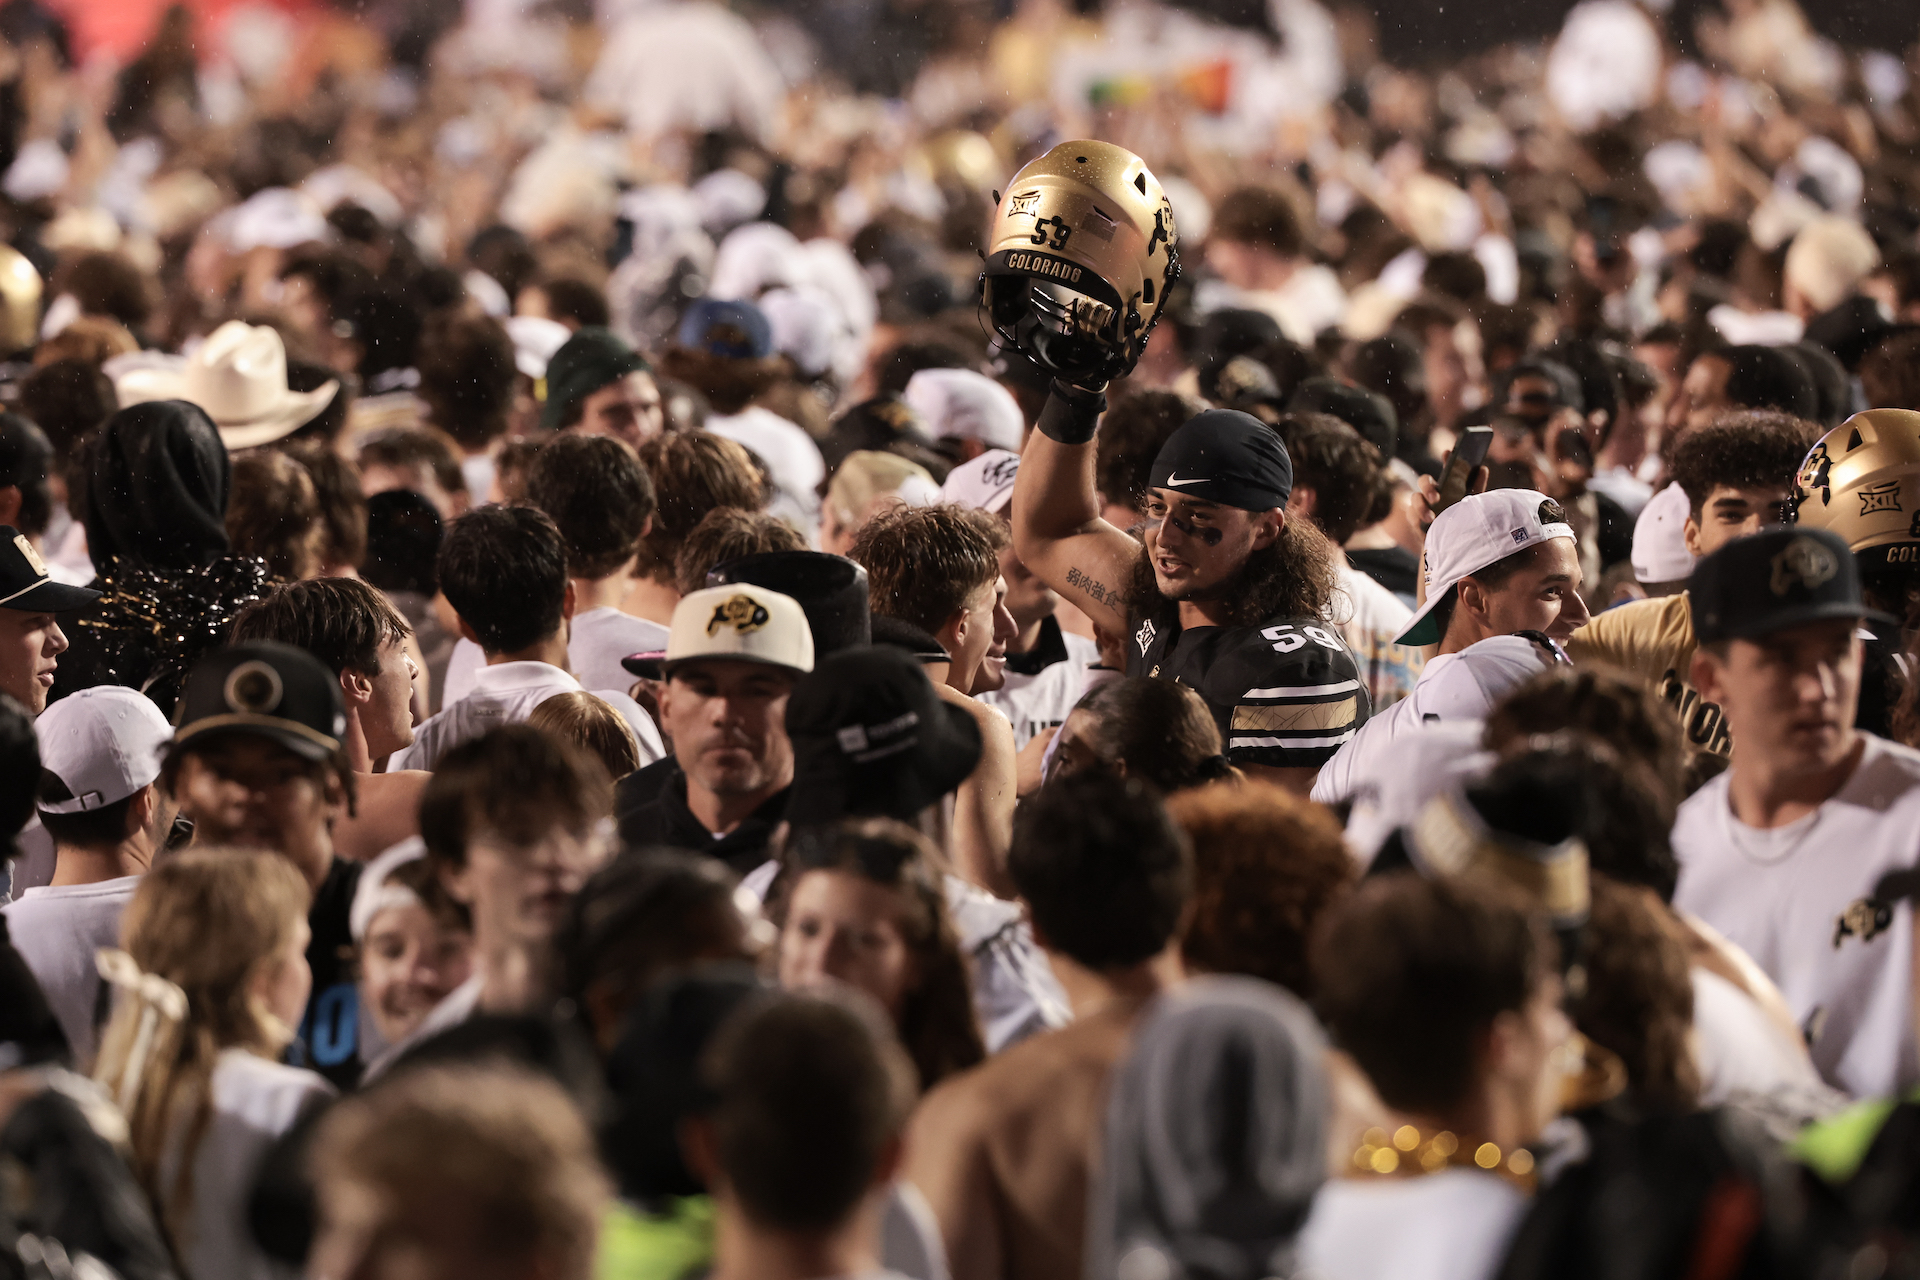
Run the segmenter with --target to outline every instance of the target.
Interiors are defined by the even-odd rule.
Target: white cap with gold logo
[[[721,659],[762,663],[804,673],[813,671],[814,647],[810,627],[802,607],[791,597],[755,585],[740,583],[707,588],[684,596],[674,611],[663,666],[669,672],[680,663],[697,659]]]

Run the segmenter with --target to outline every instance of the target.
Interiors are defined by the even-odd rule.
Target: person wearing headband
[[[1306,792],[1323,764],[1369,719],[1370,701],[1353,656],[1328,618],[1336,581],[1333,548],[1308,520],[1289,520],[1285,511],[1293,485],[1292,463],[1277,434],[1258,419],[1238,411],[1210,410],[1189,419],[1163,445],[1148,476],[1144,546],[1101,518],[1090,455],[1104,396],[1057,383],[1023,456],[1012,498],[1014,552],[1043,582],[1088,614],[1100,630],[1125,639],[1128,674],[1175,680],[1195,688],[1207,702],[1225,739],[1228,759],[1250,775]]]

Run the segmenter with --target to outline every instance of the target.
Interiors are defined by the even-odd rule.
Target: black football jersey
[[[1137,621],[1129,649],[1128,674],[1173,679],[1195,689],[1212,709],[1232,764],[1316,768],[1325,763],[1370,717],[1370,701],[1357,665],[1337,629],[1316,618],[1275,619],[1258,626],[1197,628],[1185,631],[1148,620]]]

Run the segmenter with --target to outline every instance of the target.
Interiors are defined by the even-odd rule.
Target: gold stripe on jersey
[[[1349,697],[1338,701],[1283,705],[1236,705],[1230,726],[1233,731],[1259,731],[1276,732],[1321,730],[1339,728],[1352,724],[1357,717],[1358,706],[1356,697]]]

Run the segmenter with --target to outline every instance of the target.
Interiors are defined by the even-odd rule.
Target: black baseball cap
[[[542,426],[548,430],[559,430],[572,405],[630,373],[650,371],[650,365],[642,356],[609,329],[590,326],[581,328],[556,351],[548,363],[545,380],[545,398],[542,410]]]
[[[1691,621],[1698,643],[1755,638],[1814,621],[1844,618],[1892,625],[1897,620],[1866,605],[1858,566],[1845,540],[1828,530],[1800,527],[1768,530],[1735,540],[1700,560],[1688,582]]]
[[[1205,501],[1251,511],[1264,511],[1287,506],[1293,478],[1290,459],[1277,434],[1253,415],[1233,410],[1210,410],[1196,415],[1173,432],[1155,458],[1148,478],[1148,488],[1166,489]]]
[[[175,712],[173,750],[226,733],[247,733],[265,737],[309,760],[323,760],[338,750],[345,727],[344,709],[336,675],[306,650],[276,642],[260,641],[231,646],[201,659],[190,672]]]
[[[712,567],[705,578],[708,586],[742,583],[763,587],[790,596],[802,606],[812,632],[816,660],[830,653],[871,642],[868,574],[863,566],[848,558],[815,551],[774,551],[743,556]]]
[[[100,598],[100,591],[53,582],[46,565],[27,537],[12,526],[0,525],[0,608],[31,613],[61,613],[81,608]]]
[[[942,701],[914,657],[892,647],[874,646],[832,653],[795,686],[784,718],[796,761],[787,819],[795,825],[818,824],[852,816],[881,816],[909,820],[958,786],[971,774],[983,753],[980,730],[966,710]]]

